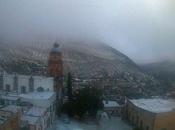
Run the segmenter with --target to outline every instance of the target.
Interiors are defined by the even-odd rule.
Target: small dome
[[[59,47],[59,44],[58,43],[54,43],[52,50],[51,48],[51,53],[61,53],[61,51]]]

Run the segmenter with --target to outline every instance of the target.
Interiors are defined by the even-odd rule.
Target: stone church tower
[[[50,52],[48,62],[48,76],[54,77],[54,90],[57,94],[57,98],[61,99],[60,98],[61,94],[62,96],[63,80],[63,68],[62,53],[59,47],[59,44],[55,43],[53,47]]]

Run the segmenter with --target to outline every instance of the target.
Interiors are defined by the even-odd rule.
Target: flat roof
[[[22,121],[26,121],[30,124],[34,125],[38,122],[39,118],[39,117],[30,116],[24,115],[21,117]]]
[[[175,111],[175,100],[173,99],[165,99],[158,98],[154,99],[138,99],[130,100],[134,105],[145,110],[155,113],[159,113],[168,112]]]
[[[45,112],[47,110],[44,108],[37,107],[33,107],[30,109],[29,110],[25,115],[31,116],[38,117],[42,116]]]
[[[4,99],[11,100],[15,101],[20,99],[20,97],[16,96],[6,95],[2,95],[1,98]]]
[[[13,105],[9,105],[7,106],[2,108],[1,110],[7,111],[15,113],[19,112],[21,109],[21,108],[22,107]]]
[[[29,111],[22,116],[22,120],[24,121],[28,121],[29,124],[36,124],[41,117],[43,116],[46,111],[46,109],[45,108],[35,107],[31,107],[33,108],[29,109]]]
[[[56,93],[54,92],[49,91],[47,92],[34,92],[25,94],[21,94],[20,97],[27,99],[43,99],[41,100],[45,99],[49,99]]]

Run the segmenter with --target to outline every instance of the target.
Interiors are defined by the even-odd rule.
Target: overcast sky
[[[137,63],[146,63],[169,59],[174,59],[175,55],[175,0],[0,0],[0,42],[11,42],[9,43],[17,42],[29,43],[33,42],[44,41],[59,39],[71,39],[98,40],[108,44],[127,55]]]

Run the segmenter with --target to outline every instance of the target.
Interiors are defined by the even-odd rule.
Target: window
[[[10,90],[10,85],[8,84],[6,84],[6,86],[5,90],[8,92],[10,92],[11,88]]]
[[[37,90],[37,92],[44,92],[44,88],[40,87],[38,87]]]
[[[32,76],[31,76],[29,80],[29,91],[32,92],[34,91],[34,80]]]
[[[4,75],[0,74],[0,90],[3,90],[3,76]]]
[[[18,91],[18,77],[15,75],[13,83],[13,90]]]
[[[149,126],[148,127],[147,125],[146,130],[149,130]]]
[[[23,86],[21,88],[21,93],[26,93],[26,88],[27,87]]]
[[[140,123],[140,127],[142,130],[143,126],[143,121],[141,119]]]

